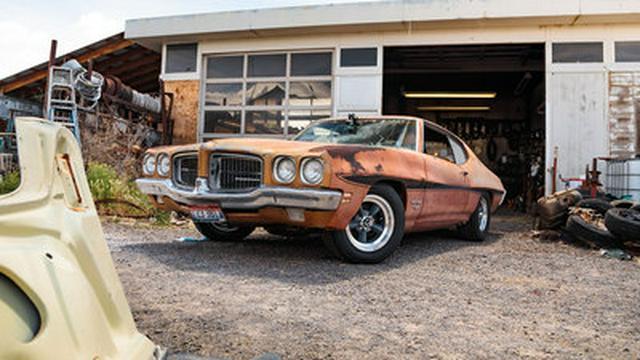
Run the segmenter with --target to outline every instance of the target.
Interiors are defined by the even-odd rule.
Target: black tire
[[[640,243],[640,211],[637,211],[629,209],[614,208],[614,209],[609,210],[605,216],[605,224],[610,233],[614,235],[622,241],[632,241]]]
[[[612,205],[613,208],[629,209],[635,206],[636,204],[635,202],[628,200],[614,200],[609,203]]]
[[[404,214],[405,209],[398,193],[388,185],[381,184],[372,186],[361,208],[367,214],[363,217],[359,211],[344,230],[334,231],[327,234],[324,240],[327,248],[341,259],[353,263],[379,263],[392,254],[400,244],[404,234],[404,227],[405,223]],[[366,242],[368,234],[376,231],[372,226],[370,230],[356,230],[358,234],[365,232],[364,242],[359,242],[360,238],[355,239],[353,228],[362,229],[352,225],[365,218],[375,218],[379,215],[381,210],[384,222],[383,227],[384,231],[370,243],[373,248],[368,251],[362,249],[370,244]],[[364,206],[377,206],[381,208],[374,214],[369,214]],[[379,248],[374,246],[378,239],[386,239],[378,244]],[[373,225],[379,224],[379,217]],[[383,202],[378,206],[373,202]],[[393,226],[389,224],[392,220]],[[388,235],[384,236],[385,231]]]
[[[604,216],[609,209],[614,207],[607,201],[602,199],[596,198],[590,198],[579,201],[576,205],[576,207],[587,209],[591,209]]]
[[[214,241],[239,241],[244,239],[250,235],[255,230],[255,226],[244,226],[232,227],[224,225],[219,225],[211,223],[194,222],[196,229],[204,236],[208,239]]]
[[[486,194],[482,194],[478,202],[476,209],[470,218],[468,222],[460,226],[458,229],[459,234],[465,239],[471,241],[483,241],[487,238],[489,231],[491,220],[491,198]],[[486,223],[482,229],[482,219],[483,213],[486,214]],[[483,201],[485,202],[483,206]]]
[[[592,246],[605,249],[616,248],[620,246],[621,242],[613,236],[610,232],[605,229],[600,228],[586,221],[578,215],[573,215],[568,218],[566,229],[576,239]]]

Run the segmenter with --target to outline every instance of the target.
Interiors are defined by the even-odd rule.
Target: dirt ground
[[[640,264],[636,261],[622,261],[601,257],[598,252],[568,245],[561,242],[543,243],[533,238],[529,229],[530,219],[504,215],[495,218],[491,239],[483,243],[471,243],[458,240],[446,233],[411,235],[391,258],[379,265],[349,265],[332,259],[317,238],[288,239],[269,236],[257,231],[249,240],[238,243],[187,243],[175,241],[178,237],[197,234],[189,227],[160,228],[148,226],[108,223],[104,226],[109,245],[139,329],[154,341],[174,351],[231,359],[250,359],[266,352],[276,353],[286,359],[356,359],[495,358],[640,358]]]

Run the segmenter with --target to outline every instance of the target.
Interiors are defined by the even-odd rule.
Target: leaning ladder
[[[60,124],[72,131],[78,141],[80,141],[80,131],[78,121],[78,114],[75,93],[73,70],[63,67],[57,67],[55,66],[50,69],[48,85],[47,99],[48,119],[52,121]]]

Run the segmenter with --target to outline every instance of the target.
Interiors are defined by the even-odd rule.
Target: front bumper
[[[253,210],[271,206],[290,208],[298,208],[312,210],[335,210],[339,206],[342,196],[341,191],[316,189],[297,189],[274,186],[263,186],[247,193],[213,192],[208,189],[205,181],[198,181],[194,190],[188,190],[176,187],[170,179],[155,179],[143,178],[135,181],[138,187],[144,194],[160,197],[166,196],[178,203],[189,205],[203,205],[215,203],[224,209]]]

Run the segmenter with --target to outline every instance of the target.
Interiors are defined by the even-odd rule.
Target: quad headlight
[[[149,175],[149,176],[154,174],[156,170],[156,155],[152,154],[146,154],[143,160],[143,172],[145,175]]]
[[[281,183],[288,184],[294,181],[296,174],[296,163],[294,159],[289,157],[279,157],[275,159],[273,169],[273,173],[275,180]]]
[[[163,153],[158,156],[157,161],[157,171],[160,176],[168,176],[170,171],[170,157],[167,153]]]
[[[321,159],[317,158],[307,158],[302,161],[301,168],[301,178],[302,182],[308,185],[316,185],[322,182],[324,174],[324,165]]]

